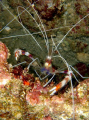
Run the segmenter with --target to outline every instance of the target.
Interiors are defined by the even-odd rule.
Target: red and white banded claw
[[[58,84],[49,91],[50,92],[52,92],[50,94],[51,96],[55,94],[56,92],[62,88],[70,81],[72,76],[71,72],[68,72],[68,76],[67,74],[64,79]]]
[[[19,57],[22,53],[22,50],[18,49],[16,49],[15,52],[15,57],[16,61],[17,61]]]

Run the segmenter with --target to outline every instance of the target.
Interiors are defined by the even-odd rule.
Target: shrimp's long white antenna
[[[0,30],[1,33],[5,27],[6,27],[15,20],[17,20],[19,22],[17,18],[18,17],[22,14],[25,10],[20,13],[20,14],[15,17],[7,8],[4,4],[0,1],[3,7],[5,7],[6,10],[14,17],[4,28]],[[29,8],[28,6],[27,9]]]
[[[47,47],[48,53],[49,53],[49,47],[47,45],[48,45],[44,35],[45,36],[44,33],[43,33],[44,31],[42,31],[41,27],[39,25],[33,16],[30,14],[30,12],[25,9],[24,7],[20,6],[17,7],[18,16],[19,15],[19,8],[23,8],[32,18],[34,20],[37,25],[38,26],[41,32],[40,33],[42,33],[43,36]],[[41,23],[43,28],[43,24]],[[37,16],[40,16],[37,14]],[[19,19],[20,19],[20,16],[19,16]],[[45,33],[46,33],[46,30]],[[35,9],[34,10],[35,10]],[[40,19],[40,18],[39,18]],[[41,20],[40,20],[41,21]]]
[[[58,48],[58,46],[62,43],[66,36],[70,33],[72,29],[76,26],[84,19],[89,16],[89,14],[88,14],[81,19],[74,25],[70,28],[70,29],[66,34],[65,36],[64,34],[64,36],[61,40],[56,47]]]
[[[54,45],[56,50],[57,50],[58,54],[57,56],[52,56],[55,57],[60,57],[63,61],[67,67],[69,71],[69,66],[67,62],[61,55],[58,50],[56,45],[55,44],[54,40],[53,39],[51,34],[51,37],[53,44]]]
[[[40,22],[43,28],[43,32],[45,33],[45,37],[43,34],[43,38],[44,37],[47,48],[48,54],[49,56],[49,45],[48,38],[46,32],[46,31],[42,22],[40,18],[40,17],[37,12],[34,8],[35,7],[32,7],[34,10],[39,19]],[[27,0],[30,5],[31,3]],[[45,38],[46,38],[46,39],[45,40]]]
[[[89,78],[89,77],[83,77],[75,68],[70,65],[69,65],[78,75],[82,78],[86,78],[84,79],[88,78]]]
[[[53,43],[52,48],[51,56],[52,56],[54,51],[53,48],[55,47],[55,43],[54,43],[52,35],[51,34],[51,39]]]
[[[72,76],[71,78],[71,86],[72,96],[72,100],[73,106],[72,104],[73,112],[73,120],[75,120],[75,107],[74,96],[73,85],[72,80]]]
[[[72,104],[73,112],[73,120],[74,120],[75,114],[74,109],[75,111],[74,98],[74,94],[72,81],[72,77],[70,75],[71,78],[70,83],[71,81],[71,86],[72,96],[72,100],[73,106]],[[64,62],[68,69],[68,71],[72,71],[66,60],[61,56],[52,56],[55,57],[60,57]]]
[[[11,36],[0,38],[1,39],[6,39],[18,37],[29,36],[29,34],[24,34],[26,35],[19,35]]]
[[[61,55],[57,49],[57,45],[56,47],[55,43],[52,37],[53,36],[51,36],[53,44],[54,44],[55,48],[57,51],[59,55],[60,56],[52,56],[55,57],[60,57],[63,61],[67,67],[69,72],[70,70],[72,73],[72,71],[68,63],[67,62]],[[71,87],[72,95],[72,100],[73,106],[72,104],[73,112],[73,120],[74,120],[75,116],[75,111],[74,113],[75,108],[74,101],[74,94],[73,89],[72,78],[70,74],[71,81],[70,79],[71,83]]]
[[[31,36],[40,48],[42,51],[42,48],[33,35],[26,29],[24,25],[18,21],[17,17],[23,13],[23,12],[26,10],[22,11],[22,13],[21,13],[15,17],[7,8],[4,4],[0,1],[2,5],[3,6],[4,6],[7,11],[14,17],[4,28],[12,22],[12,21],[17,20],[17,22],[19,22],[19,23]],[[4,29],[0,30],[1,33],[2,30]],[[29,8],[28,6],[27,10]]]
[[[26,36],[30,36],[30,34],[23,34],[25,35],[17,35],[13,36],[15,35],[6,37],[0,38],[1,39],[10,38],[21,37]],[[42,33],[40,32],[33,32],[35,33],[31,33],[32,35]],[[45,30],[48,31],[58,29],[60,28],[55,28],[53,29]],[[8,26],[8,24],[3,28],[2,29],[0,32],[4,29],[5,29],[6,26]],[[70,26],[65,26],[68,27]],[[10,20],[10,22],[11,22],[11,21]]]

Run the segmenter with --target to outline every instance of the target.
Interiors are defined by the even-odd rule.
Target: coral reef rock
[[[23,80],[19,75],[23,75],[23,71],[19,74],[16,73],[16,70],[19,70],[15,68],[15,72],[13,72],[11,73],[8,69],[7,57],[8,55],[8,50],[4,43],[0,42],[0,56],[2,60],[2,61],[0,64],[0,120],[67,120],[71,119],[80,120],[88,120],[89,114],[89,79],[87,79],[81,82],[78,86],[74,88],[72,92],[71,93],[71,88],[67,91],[63,93],[60,92],[60,94],[52,96],[49,95],[49,90],[53,85],[52,84],[44,88],[43,87],[42,83],[40,82],[39,78],[35,78],[34,76],[30,77],[29,76],[29,80],[25,78],[28,75],[30,75],[30,73],[27,73],[26,76],[25,75]],[[30,83],[28,84],[24,84],[24,80],[28,82]],[[7,80],[9,84],[5,84],[3,83],[5,82],[7,83]],[[22,70],[22,68],[18,69],[21,70]]]
[[[4,43],[0,42],[0,87],[2,87],[8,83],[11,79],[11,76],[8,70],[9,68],[8,64],[7,63],[7,59],[9,55],[9,53],[8,49],[5,45]]]

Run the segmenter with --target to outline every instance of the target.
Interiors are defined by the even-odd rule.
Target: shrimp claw
[[[25,52],[25,51],[20,49],[16,49],[15,52],[15,57],[16,61],[17,61],[20,55],[25,55],[32,59],[33,60],[32,56],[29,52]]]
[[[51,89],[50,88],[50,92],[52,92],[50,95],[52,96],[53,95],[59,90],[65,86],[71,79],[72,76],[71,71],[69,71],[63,80],[54,87]]]

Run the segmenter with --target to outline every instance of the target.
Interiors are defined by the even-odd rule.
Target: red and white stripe
[[[54,95],[56,92],[62,88],[70,81],[72,76],[72,72],[70,70],[68,73],[62,81],[50,90],[50,92],[53,92],[49,95]]]
[[[29,52],[25,52],[25,51],[20,49],[16,49],[15,52],[15,58],[17,61],[20,55],[25,55],[32,59],[33,61],[33,57],[32,56]]]

